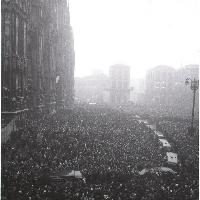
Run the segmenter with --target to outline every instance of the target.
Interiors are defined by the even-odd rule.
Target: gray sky
[[[160,64],[166,64],[178,69],[181,65],[192,63],[200,63],[200,0],[70,0],[71,23],[74,33],[76,63],[75,70],[75,76],[85,76],[91,74],[93,71],[100,70],[108,75],[109,66],[118,63],[123,63],[131,66],[131,76],[134,78],[144,77],[146,70]]]

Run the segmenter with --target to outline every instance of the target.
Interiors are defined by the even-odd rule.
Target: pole
[[[195,100],[195,96],[196,90],[194,87],[193,94],[193,101],[192,114],[191,128],[193,131],[193,124],[194,118],[194,114]]]
[[[195,131],[194,126],[193,128],[194,116],[195,98],[196,92],[198,90],[199,86],[199,80],[196,80],[194,77],[194,80],[191,80],[190,78],[186,78],[185,84],[187,85],[189,84],[189,80],[190,80],[190,85],[191,83],[190,87],[193,92],[193,99],[192,114],[191,127],[188,127],[188,132],[190,133],[194,133]]]

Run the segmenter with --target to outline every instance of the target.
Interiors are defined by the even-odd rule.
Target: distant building
[[[195,79],[199,80],[199,65],[195,64],[190,64],[192,65],[187,65],[177,70],[176,73],[174,81],[173,99],[173,103],[174,111],[176,108],[179,112],[180,110],[183,112],[188,115],[191,115],[191,112],[193,100],[192,89],[191,91],[190,86],[186,86],[185,83],[186,78]],[[199,106],[199,91],[198,89],[196,93],[195,110],[195,114],[196,118],[198,116]]]
[[[170,103],[170,96],[171,96],[170,92],[173,88],[173,84],[175,73],[175,69],[171,68],[173,67],[162,65],[161,65],[149,70],[146,75],[146,100],[147,104],[165,105]]]
[[[111,85],[110,86],[110,103],[118,105],[121,104],[125,104],[129,101],[130,97],[130,67],[126,65],[123,65],[117,64],[112,66],[111,65],[109,73]]]
[[[138,104],[142,104],[146,103],[144,101],[145,90],[146,92],[145,87],[146,89],[145,80],[146,79],[133,79],[135,80],[131,80],[131,85],[133,89],[133,92],[130,93],[130,101],[131,101]]]
[[[182,83],[184,83],[186,78],[195,79],[193,78],[198,79],[199,79],[199,65],[197,64],[189,64],[191,65],[186,65],[186,66],[181,68],[177,70],[176,74],[177,80],[176,78],[177,82]]]
[[[22,110],[33,107],[35,108],[42,107],[46,107],[56,102],[69,106],[73,103],[74,93],[74,62],[75,58],[74,50],[72,29],[70,25],[70,17],[68,0],[61,0],[57,1],[47,0],[22,0],[2,0],[1,5],[1,15],[2,25],[1,33],[2,43],[1,41],[2,57],[1,69],[2,75],[2,111],[11,111]]]
[[[108,103],[108,93],[107,89],[109,86],[109,78],[105,75],[101,73],[102,74],[95,74],[90,76],[79,78],[75,78],[75,97],[76,101],[81,102],[90,103],[94,103],[101,104]]]
[[[185,85],[186,78],[194,79],[199,79],[199,65],[187,65],[184,67],[176,70],[171,67],[167,66],[158,66],[154,68],[149,70],[146,75],[146,85],[145,100],[147,105],[157,107],[159,106],[163,108],[167,108],[167,110],[171,110],[172,113],[175,113],[180,116],[190,116],[192,107],[193,96],[190,87]],[[198,117],[199,103],[199,92],[197,89],[195,108],[195,116]]]

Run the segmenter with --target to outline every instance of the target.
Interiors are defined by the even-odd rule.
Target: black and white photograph
[[[1,0],[1,174],[0,191],[2,200],[199,200],[199,77],[200,55],[200,0]]]

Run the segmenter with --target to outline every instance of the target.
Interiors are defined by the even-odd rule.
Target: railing
[[[25,110],[11,111],[5,111],[1,112],[1,121],[2,125],[1,130],[1,142],[3,143],[7,142],[10,138],[10,136],[13,131],[17,131],[19,128],[23,128],[25,120],[27,117],[29,110],[27,109],[23,109]]]
[[[2,105],[2,110],[5,111],[11,111],[22,110],[26,108],[27,104],[25,96],[25,90],[27,86],[29,73],[30,64],[29,60],[23,57],[20,58],[20,57],[16,55],[12,55],[14,56],[6,57],[6,56],[2,58],[2,101],[1,99]]]

